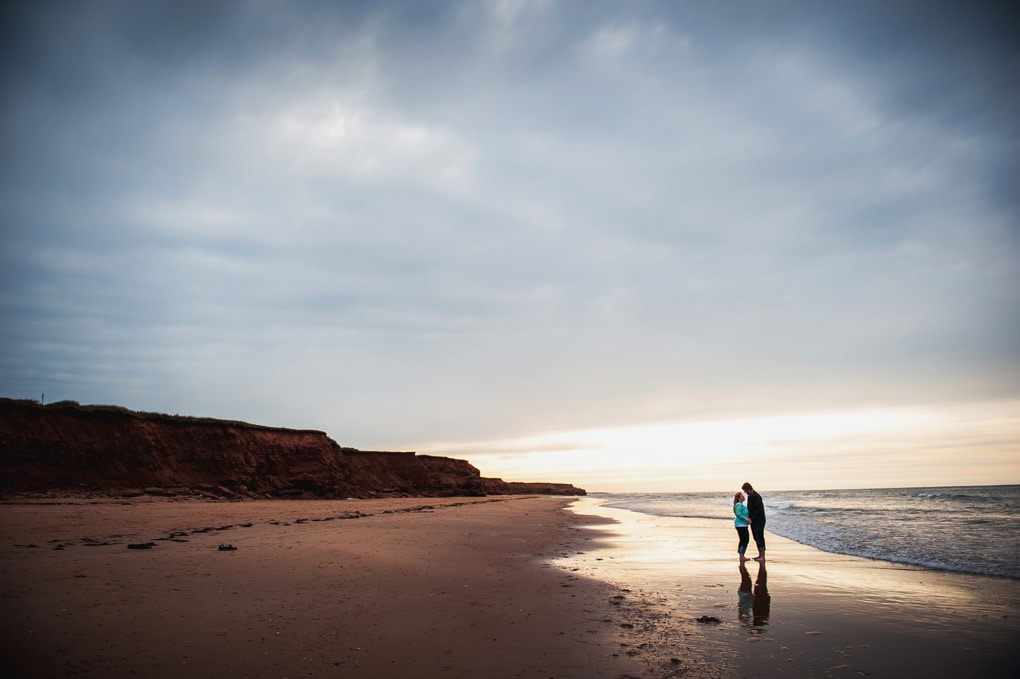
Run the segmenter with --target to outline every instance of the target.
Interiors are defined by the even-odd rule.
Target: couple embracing
[[[749,542],[748,528],[749,524],[758,550],[758,555],[753,559],[760,562],[765,562],[765,548],[764,531],[766,520],[764,505],[761,495],[754,490],[750,483],[745,482],[741,487],[747,495],[746,507],[743,502],[744,498],[743,494],[739,492],[735,493],[733,508],[735,519],[735,526],[739,537],[738,552],[741,563],[747,560],[744,554]]]

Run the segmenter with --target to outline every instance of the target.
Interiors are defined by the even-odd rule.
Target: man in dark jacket
[[[747,497],[747,505],[751,531],[754,540],[758,550],[758,556],[754,559],[760,562],[765,562],[765,548],[764,530],[766,522],[766,515],[763,500],[760,494],[755,491],[750,483],[746,482],[741,486]]]

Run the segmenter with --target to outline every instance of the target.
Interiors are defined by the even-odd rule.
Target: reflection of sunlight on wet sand
[[[719,618],[718,624],[695,626],[698,646],[748,676],[820,676],[830,668],[848,665],[853,671],[885,676],[975,676],[978,668],[997,668],[986,676],[1008,676],[998,668],[1019,665],[1012,648],[1020,633],[1020,580],[942,572],[823,552],[768,533],[769,559],[765,569],[748,560],[742,570],[736,556],[737,537],[731,521],[653,516],[607,507],[597,497],[576,500],[570,510],[614,520],[588,529],[594,538],[592,549],[555,561],[558,566],[622,586],[667,611],[679,621],[693,621],[702,616]],[[761,599],[754,599],[759,584]]]
[[[737,564],[735,532],[725,530],[725,522],[706,521],[714,530],[680,530],[678,525],[681,520],[673,517],[656,517],[604,506],[597,498],[580,498],[570,509],[580,514],[590,513],[613,520],[617,523],[590,529],[604,534],[611,545],[604,558],[612,562],[613,568],[626,572],[628,576],[643,571],[656,578],[664,577],[674,579],[678,573],[690,570],[698,574],[728,571]],[[715,531],[716,523],[722,523],[721,530]]]
[[[719,520],[655,516],[604,506],[599,498],[585,497],[576,501],[570,509],[579,514],[591,514],[613,519],[616,523],[589,529],[605,534],[606,553],[598,556],[626,577],[643,576],[651,582],[673,583],[681,579],[729,582],[739,565],[736,553],[737,537],[729,519]],[[939,604],[956,608],[980,605],[982,614],[987,613],[985,601],[975,602],[971,576],[929,571],[918,568],[821,551],[766,532],[770,565],[785,576],[828,593],[852,594],[857,600],[882,604],[930,604],[937,599]],[[1003,582],[1005,591],[1016,590],[1019,597],[1014,603],[1020,606],[1020,582],[1009,579],[972,577],[978,581]],[[758,564],[750,559],[746,566],[753,572]],[[939,580],[939,587],[933,587],[933,577]]]

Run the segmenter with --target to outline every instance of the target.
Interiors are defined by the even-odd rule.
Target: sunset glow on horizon
[[[752,477],[756,486],[778,490],[1020,484],[1020,460],[1015,453],[1020,442],[1020,401],[949,407],[849,411],[557,432],[524,438],[454,444],[425,444],[420,451],[468,458],[486,475],[515,480],[568,481],[594,492],[686,492],[731,490]],[[970,465],[970,473],[960,473],[963,465]]]

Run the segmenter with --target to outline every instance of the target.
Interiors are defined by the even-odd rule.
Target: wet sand
[[[650,516],[600,506],[597,498],[584,498],[571,509],[615,522],[591,529],[601,547],[559,562],[581,575],[602,578],[630,591],[627,601],[635,627],[650,644],[645,653],[664,656],[674,652],[678,636],[701,656],[699,661],[707,674],[736,677],[1020,677],[1020,580],[951,573],[827,553],[767,533],[767,563],[747,561],[742,569],[736,556],[736,534],[730,522]],[[918,540],[926,539],[920,522]]]
[[[203,502],[144,497],[120,501],[65,498],[0,504],[0,670],[7,676],[58,677],[562,677],[622,679],[628,677],[1017,677],[1020,585],[1016,580],[942,573],[829,554],[769,535],[769,560],[764,568],[752,560],[741,570],[735,557],[735,532],[715,521],[653,517],[602,507],[593,498],[503,497],[329,501]]]
[[[613,589],[548,564],[548,557],[575,554],[586,540],[582,519],[562,510],[572,500],[546,497],[331,501],[185,502],[143,497],[121,502],[67,499],[0,505],[0,652],[5,676],[180,677],[604,677],[641,676],[647,666],[639,655],[628,655],[620,640],[621,629]],[[127,548],[152,542],[150,549]]]

